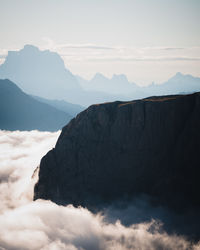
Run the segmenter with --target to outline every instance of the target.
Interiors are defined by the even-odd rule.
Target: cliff
[[[55,147],[42,158],[39,173],[39,179],[35,187],[34,198],[49,199],[60,204],[71,204],[95,208],[102,204],[108,204],[116,200],[132,198],[143,194],[148,195],[155,204],[165,205],[179,211],[200,206],[200,198],[199,194],[200,186],[199,178],[200,174],[200,92],[189,95],[154,97],[136,101],[107,103],[91,106],[82,112],[67,125],[63,129]]]

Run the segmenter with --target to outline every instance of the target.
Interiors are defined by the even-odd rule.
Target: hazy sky
[[[60,53],[65,61],[66,66],[75,74],[78,74],[87,78],[91,78],[96,72],[100,72],[110,77],[114,73],[125,73],[130,81],[135,81],[139,83],[149,83],[153,81],[159,82],[167,79],[178,71],[195,75],[200,77],[200,33],[199,29],[200,25],[200,0],[194,0],[81,0],[0,0],[0,59],[2,62],[8,50],[20,49],[26,44],[33,44],[38,46],[42,49],[49,49],[54,50]]]

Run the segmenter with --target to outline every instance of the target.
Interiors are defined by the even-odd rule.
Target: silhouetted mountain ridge
[[[71,120],[72,116],[49,105],[38,101],[26,94],[15,84],[6,78],[5,80],[0,80],[0,129],[7,130],[35,130],[35,129],[43,131],[56,131],[60,129],[67,123]]]
[[[81,89],[76,79],[68,69],[66,69],[64,63],[62,59],[57,53],[47,50],[41,51],[36,47],[32,45],[25,45],[23,49],[19,51],[9,51],[5,61],[0,67],[0,79],[8,78],[17,84],[24,91],[29,94],[40,96],[51,99],[60,98],[64,95],[64,97],[67,96],[69,91],[72,93],[80,91]]]
[[[172,77],[167,81],[160,84],[156,84],[154,83],[145,87],[140,86],[134,83],[129,82],[126,76],[122,74],[123,75],[118,75],[114,74],[110,79],[99,73],[98,73],[90,80],[86,80],[79,76],[76,77],[83,89],[95,91],[101,91],[106,93],[113,94],[123,95],[122,99],[118,98],[121,100],[125,100],[125,96],[127,98],[138,99],[143,98],[154,95],[169,95],[183,93],[183,92],[187,93],[191,93],[200,91],[200,77],[194,77],[191,75],[185,75],[179,72]]]
[[[86,108],[79,105],[70,103],[63,100],[51,100],[43,98],[36,96],[31,96],[35,99],[43,103],[45,103],[62,111],[65,112],[73,117],[77,115],[79,113],[85,109]]]
[[[57,53],[46,50],[40,50],[36,47],[32,45],[25,45],[24,48],[18,51],[9,51],[4,63],[0,67],[0,78],[4,79],[7,78],[11,80],[17,84],[22,90],[31,95],[53,100],[63,100],[75,104],[79,104],[83,106],[87,106],[94,103],[98,103],[108,101],[113,101],[117,99],[123,99],[123,97],[118,95],[106,93],[99,91],[85,91],[80,85],[78,81],[74,75],[65,67],[63,59]]]
[[[200,91],[200,78],[188,75],[178,74],[162,84],[153,84],[146,87],[142,87],[128,80],[124,74],[118,75],[114,74],[110,79],[98,72],[91,80],[86,80],[79,76],[75,76],[66,68],[63,60],[59,54],[46,50],[43,51],[32,45],[25,45],[24,48],[18,51],[9,51],[4,63],[0,67],[0,78],[6,78],[10,79],[14,82],[24,91],[29,94],[52,100],[61,100],[86,106],[96,103],[109,102],[117,100],[124,101],[143,98],[154,95],[164,95],[184,93],[190,93]]]
[[[49,199],[58,203],[79,205],[96,208],[102,204],[111,203],[116,200],[133,197],[144,194],[150,196],[157,205],[163,205],[181,213],[185,210],[200,206],[199,189],[200,191],[199,173],[200,135],[199,131],[200,123],[200,93],[186,95],[151,97],[137,101],[108,103],[91,106],[82,112],[67,125],[63,129],[55,148],[47,153],[41,161],[38,182],[35,187],[35,198]]]

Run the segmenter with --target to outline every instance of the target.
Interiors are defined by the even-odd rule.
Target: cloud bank
[[[45,153],[55,145],[59,132],[54,133],[33,131],[29,132],[21,132],[17,131],[13,132],[4,131],[0,131],[0,149],[1,153],[0,160],[0,197],[1,201],[0,206],[0,249],[41,249],[45,250],[48,249],[91,250],[95,249],[99,250],[104,249],[114,250],[123,249],[140,249],[144,250],[148,249],[191,249],[195,250],[200,249],[200,243],[193,244],[182,236],[170,235],[163,231],[162,226],[159,222],[154,220],[146,222],[134,224],[130,226],[123,226],[119,220],[112,223],[100,214],[93,214],[85,208],[75,208],[71,205],[65,207],[57,205],[49,201],[40,200],[33,202],[32,200],[34,180],[32,177],[34,170],[38,165],[41,158]]]
[[[32,131],[30,132],[26,131],[22,132],[16,131],[12,132],[0,130],[0,195],[1,204],[0,207],[0,213],[7,209],[14,208],[27,203],[32,200],[33,190],[33,179],[31,178],[35,169],[39,165],[41,157],[50,149],[54,146],[60,132],[53,133],[45,132]]]

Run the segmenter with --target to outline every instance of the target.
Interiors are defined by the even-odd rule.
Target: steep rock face
[[[102,203],[109,203],[115,200],[132,197],[143,194],[149,195],[156,204],[163,204],[175,209],[182,210],[200,205],[200,199],[199,195],[200,187],[199,175],[200,171],[200,92],[191,95],[156,97],[152,97],[137,101],[108,103],[91,106],[80,114],[64,127],[55,147],[45,155],[41,161],[38,182],[35,187],[34,199],[42,198],[51,200],[58,203],[80,205],[90,207],[97,207]]]

